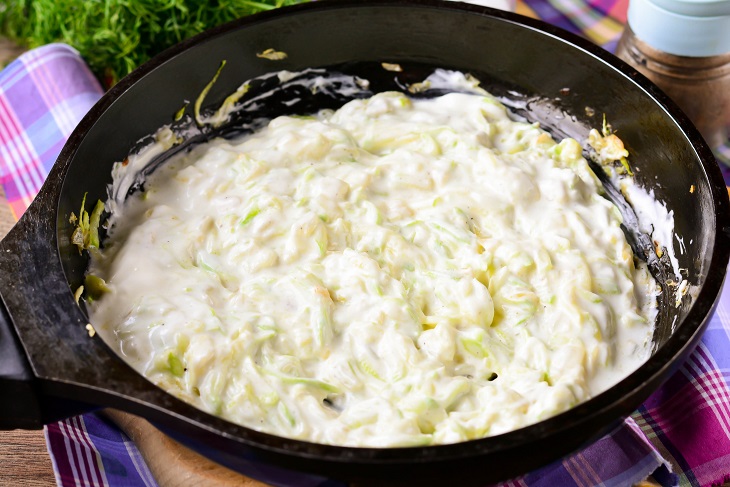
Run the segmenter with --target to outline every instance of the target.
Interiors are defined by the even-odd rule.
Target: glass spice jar
[[[730,0],[630,0],[628,12],[628,24],[616,48],[616,55],[626,61],[658,86],[677,103],[692,121],[710,146],[716,148],[727,141],[730,122]]]

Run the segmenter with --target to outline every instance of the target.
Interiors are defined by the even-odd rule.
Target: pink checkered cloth
[[[27,53],[4,69],[0,76],[0,180],[15,217],[19,218],[39,190],[65,142],[77,124],[104,92],[76,50],[65,45],[52,44]]]
[[[504,484],[514,486],[626,486],[641,481],[651,474],[663,485],[713,486],[729,479],[730,471],[730,289],[725,286],[719,305],[699,346],[677,373],[619,428],[584,450],[546,467]],[[101,95],[102,90],[77,52],[68,46],[55,44],[30,51],[0,72],[0,179],[15,215],[19,217],[35,195],[73,127]],[[96,414],[87,414],[46,426],[46,439],[59,486],[155,487],[155,481],[133,443],[112,424]],[[531,0],[527,2],[539,16],[581,34],[585,25],[604,36],[611,31],[590,21],[603,22],[618,2],[607,0],[587,4],[573,0]],[[301,485],[295,478],[284,475],[270,482],[279,485]],[[582,20],[571,24],[571,4]],[[322,479],[321,486],[333,487],[340,484]]]

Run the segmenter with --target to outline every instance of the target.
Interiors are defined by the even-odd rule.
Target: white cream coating
[[[250,427],[283,436],[330,444],[385,447],[457,442],[506,432],[557,414],[605,390],[637,368],[648,356],[654,321],[656,285],[644,266],[637,268],[622,232],[618,210],[598,193],[600,185],[582,157],[580,145],[572,138],[557,143],[535,125],[510,120],[504,107],[489,95],[450,94],[433,100],[411,100],[401,94],[383,93],[313,117],[279,117],[259,132],[239,142],[214,141],[168,163],[146,181],[146,191],[115,211],[105,252],[93,259],[90,272],[105,279],[111,292],[91,305],[91,320],[97,331],[116,347],[133,366],[163,388],[202,409]]]

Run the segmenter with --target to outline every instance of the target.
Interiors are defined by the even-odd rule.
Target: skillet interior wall
[[[224,58],[228,64],[206,99],[206,105],[216,107],[245,80],[267,73],[284,69],[294,71],[307,68],[366,62],[417,62],[470,72],[485,81],[485,87],[499,96],[512,91],[555,99],[556,106],[575,116],[580,125],[600,127],[602,112],[606,114],[631,153],[631,161],[641,182],[654,189],[657,198],[682,211],[675,213],[677,233],[685,238],[691,252],[679,256],[681,267],[689,269],[690,282],[697,283],[707,271],[715,229],[707,179],[691,179],[697,155],[688,151],[686,143],[670,136],[677,127],[667,114],[639,90],[628,89],[631,83],[625,74],[607,65],[589,62],[596,55],[563,48],[564,40],[502,20],[463,11],[458,15],[443,17],[438,9],[428,5],[413,7],[366,2],[355,9],[331,11],[313,16],[306,13],[284,15],[239,31],[230,26],[219,29],[219,34],[192,50],[186,51],[165,62],[153,60],[142,79],[130,88],[131,80],[122,80],[116,89],[127,93],[109,106],[78,147],[64,181],[57,218],[58,247],[71,291],[80,285],[87,262],[68,241],[73,229],[67,221],[71,212],[76,212],[85,191],[89,211],[98,197],[105,200],[112,162],[123,160],[138,140],[170,121],[186,100],[193,102]],[[688,305],[669,314],[658,327],[655,338],[661,344],[669,337],[674,313],[685,316]],[[255,56],[268,48],[285,51],[289,58],[275,62]],[[569,120],[558,120],[554,113],[549,120],[536,119],[547,126],[567,125]],[[586,106],[596,111],[593,117],[586,116]],[[662,186],[653,179],[662,174]],[[695,193],[689,194],[690,184],[696,185]],[[380,15],[385,7],[391,14]]]

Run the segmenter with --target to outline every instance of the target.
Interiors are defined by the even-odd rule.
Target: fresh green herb
[[[590,130],[588,141],[589,145],[598,153],[600,163],[605,165],[614,161],[619,161],[622,167],[623,172],[630,176],[634,175],[629,165],[627,158],[629,154],[625,148],[623,142],[614,132],[612,127],[607,121],[606,115],[604,113],[603,118],[601,133],[594,129]]]
[[[190,102],[185,102],[181,108],[175,113],[174,117],[174,121],[179,121],[184,115],[186,109],[189,103]]]
[[[91,248],[98,249],[100,244],[99,233],[98,231],[102,212],[104,211],[104,204],[99,200],[98,200],[91,214],[89,222],[89,237],[88,244],[87,248]]]
[[[305,377],[299,377],[283,374],[277,371],[266,369],[260,369],[265,373],[277,378],[286,384],[299,384],[323,390],[332,393],[337,393],[341,392],[337,387],[326,382],[317,379]]]
[[[603,115],[602,124],[602,128],[601,132],[604,137],[607,137],[613,133],[613,129],[611,125],[607,122],[607,118],[605,112]]]
[[[258,208],[252,208],[254,209],[250,210],[240,223],[241,227],[249,223],[255,217],[260,213],[260,209]]]
[[[172,352],[170,352],[167,359],[167,363],[170,373],[174,376],[178,377],[182,377],[186,369],[183,364],[179,357]]]
[[[78,247],[80,254],[86,247],[85,243],[88,233],[88,213],[85,209],[85,205],[87,193],[85,193],[82,200],[80,213],[77,218],[72,212],[72,217],[68,220],[73,224],[78,223],[71,236],[71,242]]]
[[[227,97],[215,113],[211,118],[211,121],[215,127],[222,125],[227,119],[229,114],[233,109],[234,105],[247,93],[251,86],[247,82],[239,87],[236,91]]]
[[[105,281],[101,278],[87,273],[84,280],[84,285],[80,287],[85,291],[85,296],[88,301],[94,301],[100,299],[103,294],[110,292],[110,290],[107,286]]]
[[[200,109],[204,100],[208,93],[215,83],[226,64],[226,60],[222,60],[217,70],[212,78],[208,83],[203,89],[197,98],[194,104],[194,116],[196,123],[200,126],[204,125],[204,121],[201,116]]]
[[[91,215],[85,210],[85,206],[87,194],[85,192],[81,205],[79,216],[72,215],[69,220],[72,224],[76,221],[77,225],[71,237],[71,242],[78,247],[80,253],[84,250],[95,249],[99,249],[99,236],[98,229],[102,213],[104,209],[104,205],[99,199],[92,211]]]
[[[32,48],[54,42],[64,42],[77,49],[95,74],[109,87],[135,68],[163,50],[183,40],[208,29],[239,17],[287,5],[301,3],[305,0],[146,0],[18,0],[0,3],[0,33],[27,48]]]

